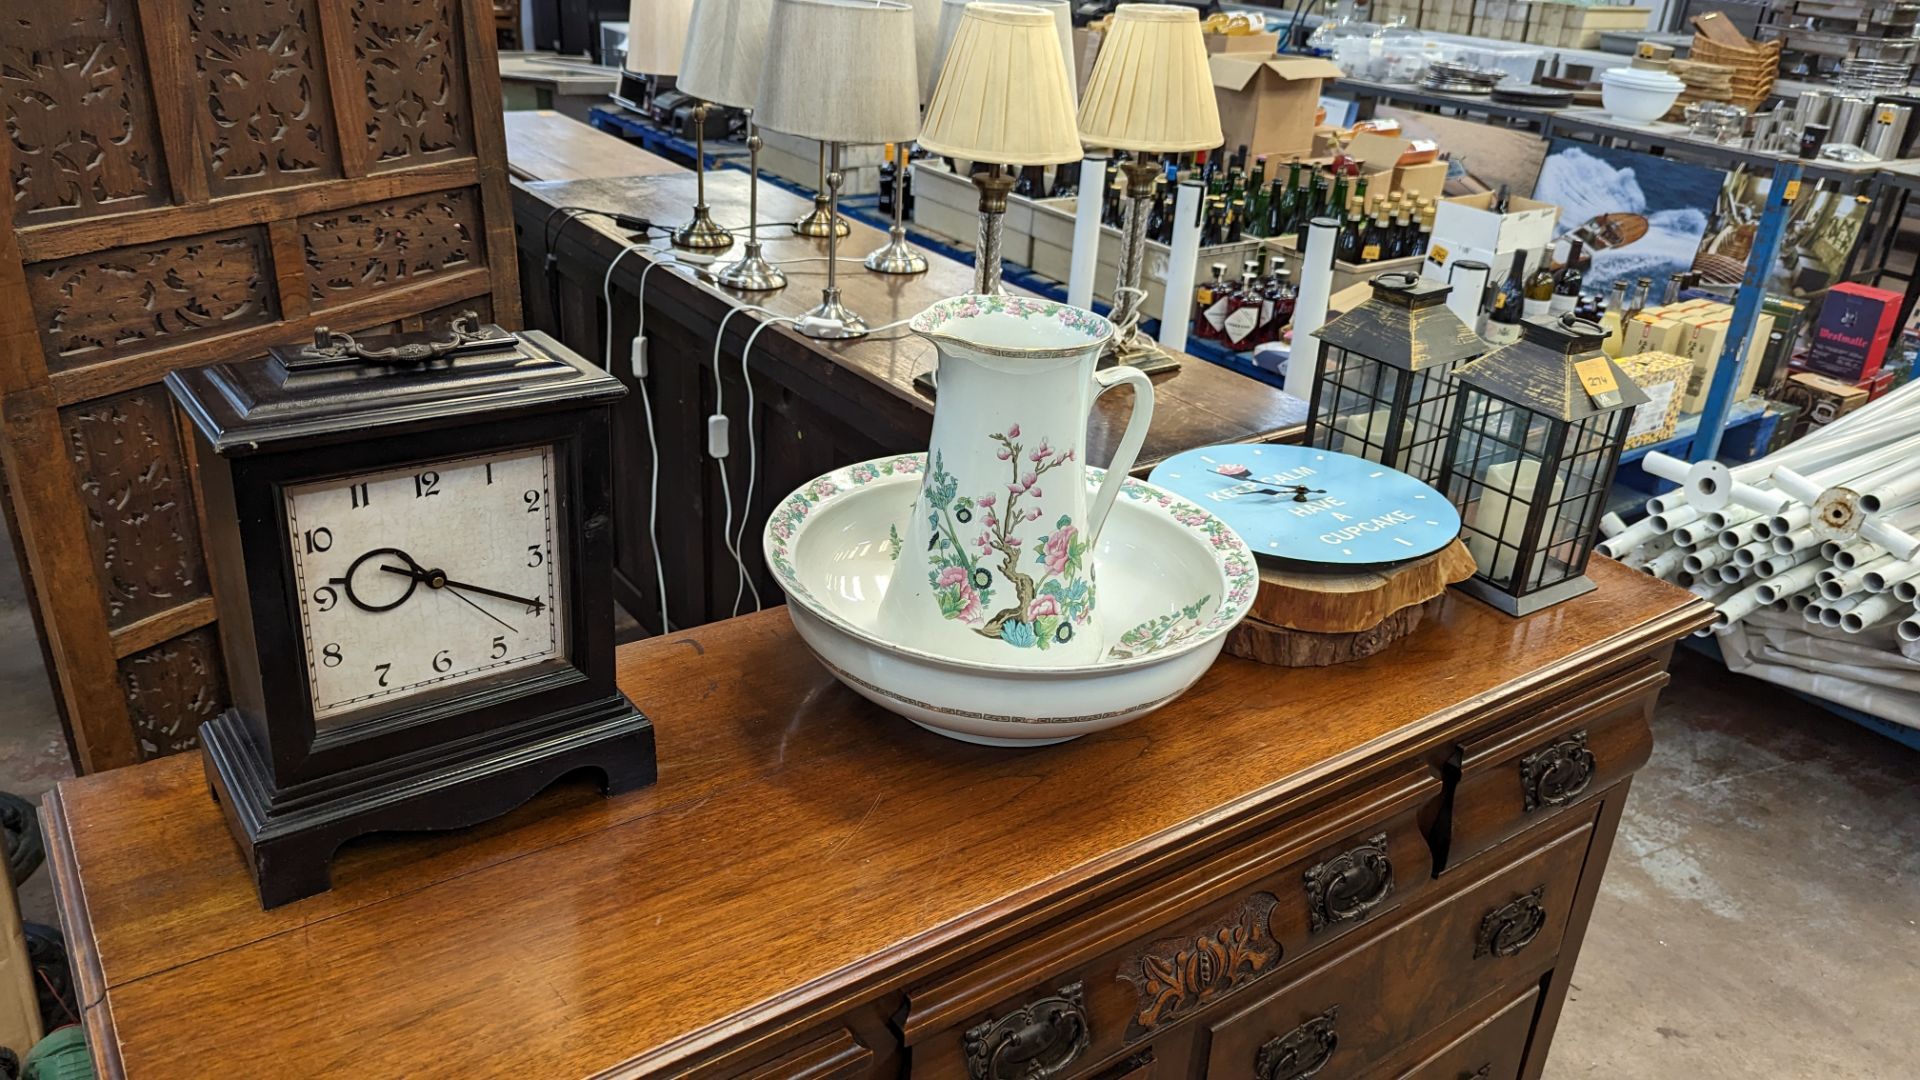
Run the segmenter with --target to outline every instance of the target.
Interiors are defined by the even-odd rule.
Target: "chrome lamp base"
[[[783,288],[787,281],[783,271],[763,257],[760,242],[748,240],[741,258],[715,270],[715,278],[721,285],[743,291],[769,291]]]
[[[863,319],[845,306],[841,301],[839,288],[829,287],[823,291],[823,302],[806,312],[802,319],[816,319],[839,322],[839,327],[809,325],[803,322],[798,328],[806,336],[826,340],[843,340],[865,336],[870,330]]]

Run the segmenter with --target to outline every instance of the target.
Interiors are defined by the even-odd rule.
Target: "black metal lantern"
[[[1388,465],[1431,484],[1441,471],[1456,366],[1485,353],[1490,347],[1444,304],[1451,286],[1401,271],[1374,277],[1371,299],[1314,332],[1327,345],[1313,384],[1306,437],[1308,445],[1350,454]]]
[[[1524,320],[1521,341],[1495,349],[1458,372],[1453,418],[1439,487],[1461,512],[1465,541],[1479,569],[1461,588],[1512,615],[1524,615],[1594,589],[1584,574],[1633,410],[1649,398],[1600,348],[1606,332],[1596,324],[1568,315]]]

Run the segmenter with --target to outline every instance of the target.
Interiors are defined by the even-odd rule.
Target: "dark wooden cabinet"
[[[228,701],[197,508],[191,490],[191,458],[159,380],[168,369],[255,356],[326,325],[339,330],[440,326],[464,309],[513,327],[519,311],[490,6],[471,0],[8,0],[0,42],[0,176],[0,393],[6,426],[0,449],[8,514],[78,769],[90,772],[184,749]]]
[[[263,913],[192,761],[169,760],[64,784],[49,798],[50,855],[102,1075],[160,1079],[240,1072],[268,1058],[282,1077],[327,1076],[345,1060],[369,1076],[835,1078],[1127,1080],[1396,1078],[1513,1080],[1540,1076],[1633,773],[1649,752],[1648,716],[1673,642],[1711,616],[1704,601],[1612,562],[1595,560],[1597,591],[1521,621],[1451,594],[1432,622],[1380,655],[1339,667],[1282,670],[1228,657],[1159,714],[1064,745],[1020,751],[947,742],[880,711],[830,679],[777,610],[625,647],[619,683],[657,725],[661,778],[655,787],[604,801],[586,787],[556,789],[508,818],[461,834],[373,841],[340,853],[333,892]]]

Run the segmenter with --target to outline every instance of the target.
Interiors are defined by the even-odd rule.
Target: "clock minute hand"
[[[524,597],[452,579],[443,579],[446,587],[478,593],[522,604],[531,612],[537,613],[545,607],[544,603],[537,599]]]
[[[529,611],[536,613],[544,609],[544,603],[539,600],[520,596],[448,578],[442,569],[422,570],[383,565],[379,569],[395,574],[412,577],[434,589],[450,588],[456,590],[456,596],[462,591],[478,593],[521,604]]]

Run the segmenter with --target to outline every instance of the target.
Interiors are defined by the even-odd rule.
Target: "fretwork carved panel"
[[[315,0],[192,0],[189,12],[192,58],[199,90],[195,100],[208,153],[209,180],[214,196],[315,181],[339,175]]]
[[[97,0],[80,4],[13,0],[0,18],[0,97],[11,156],[9,176],[16,225],[23,226],[166,203],[168,188],[132,0]]]
[[[195,748],[200,724],[219,714],[229,701],[217,631],[206,626],[120,660],[119,673],[128,704],[138,753],[142,761]]]
[[[210,594],[190,480],[166,389],[157,385],[61,410],[61,426],[86,519],[94,566],[103,594],[109,628],[117,629]]]
[[[372,294],[438,273],[484,265],[480,205],[472,190],[454,190],[391,200],[302,219],[307,279],[316,309],[361,300]]]
[[[69,369],[244,327],[272,322],[278,315],[264,230],[249,228],[119,248],[26,267],[27,282],[49,369]]]
[[[366,132],[380,167],[406,166],[466,155],[473,147],[456,0],[353,0],[350,9],[354,66],[365,72],[364,87],[371,113]]]

